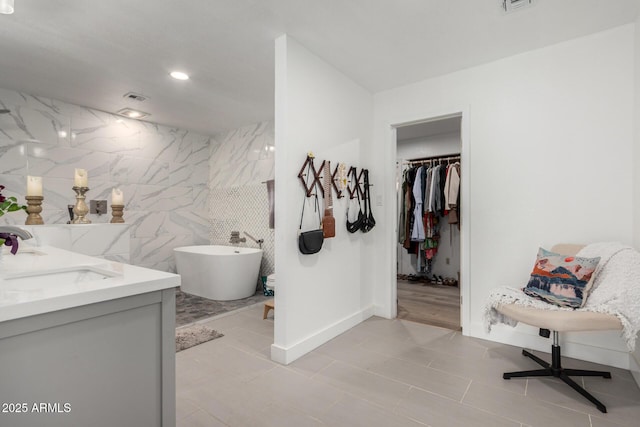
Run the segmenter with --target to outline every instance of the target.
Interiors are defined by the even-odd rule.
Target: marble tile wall
[[[212,244],[229,246],[230,234],[232,230],[240,231],[242,237],[246,237],[246,242],[238,244],[242,246],[257,247],[259,246],[243,233],[245,231],[255,238],[265,240],[262,245],[263,253],[261,268],[261,276],[270,274],[274,272],[274,230],[269,228],[268,219],[268,202],[266,189],[264,184],[224,188],[212,188],[211,193],[211,206],[210,213],[211,219],[210,240]]]
[[[246,231],[257,239],[264,239],[261,275],[273,274],[275,265],[274,252],[274,230],[269,228],[269,208],[266,181],[274,178],[274,122],[263,122],[257,124],[243,127],[217,136],[211,143],[209,182],[210,191],[209,213],[210,225],[209,236],[212,244],[228,245],[231,231],[241,231],[241,237],[245,237],[242,232]],[[258,246],[247,237],[247,242],[240,244],[252,247]]]
[[[0,114],[0,184],[5,186],[4,196],[17,196],[24,203],[27,175],[43,176],[44,188],[43,218],[47,224],[64,224],[68,219],[67,205],[75,202],[72,188],[75,167],[88,169],[90,190],[87,194],[87,200],[102,199],[111,204],[111,189],[118,186],[123,190],[125,198],[124,219],[131,227],[130,259],[132,264],[168,271],[175,271],[172,249],[178,246],[209,243],[208,193],[209,163],[211,138],[184,130],[124,118],[111,114],[58,101],[8,90],[0,89],[0,109],[10,109],[10,114]],[[0,223],[24,224],[23,213],[11,213],[0,218]],[[88,215],[93,223],[107,223],[110,219],[110,215]]]
[[[216,136],[210,147],[210,157],[209,184],[211,188],[228,188],[261,183],[274,177],[274,153],[275,147],[273,122],[262,122],[257,124],[242,127]]]
[[[130,263],[130,224],[91,224],[80,226],[62,224],[29,225],[20,226],[32,233],[33,237],[20,245],[33,246],[51,246],[91,256],[124,263]]]

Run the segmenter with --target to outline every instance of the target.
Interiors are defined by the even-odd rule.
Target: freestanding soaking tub
[[[174,249],[177,271],[182,277],[181,288],[184,292],[210,299],[222,301],[246,298],[253,295],[256,291],[262,255],[262,250],[253,248],[216,245],[201,245],[180,247]]]

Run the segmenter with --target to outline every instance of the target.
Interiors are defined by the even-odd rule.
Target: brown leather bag
[[[332,176],[330,170],[330,163],[327,159],[324,164],[324,180],[323,184],[324,194],[324,203],[325,207],[324,211],[324,215],[322,219],[322,226],[324,238],[330,238],[335,237],[335,218],[333,217],[332,198]]]

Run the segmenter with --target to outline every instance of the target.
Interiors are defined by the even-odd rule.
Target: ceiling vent
[[[129,92],[122,96],[125,98],[125,99],[139,102],[143,102],[147,100],[147,97],[143,96],[143,95],[132,92]]]
[[[527,8],[533,5],[534,0],[502,0],[502,7],[505,13],[508,13]]]

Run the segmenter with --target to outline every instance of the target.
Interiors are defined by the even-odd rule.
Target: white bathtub
[[[246,298],[253,295],[256,291],[263,250],[254,248],[214,245],[193,246],[179,247],[174,249],[177,271],[182,277],[181,288],[184,292],[210,299],[224,301]]]

